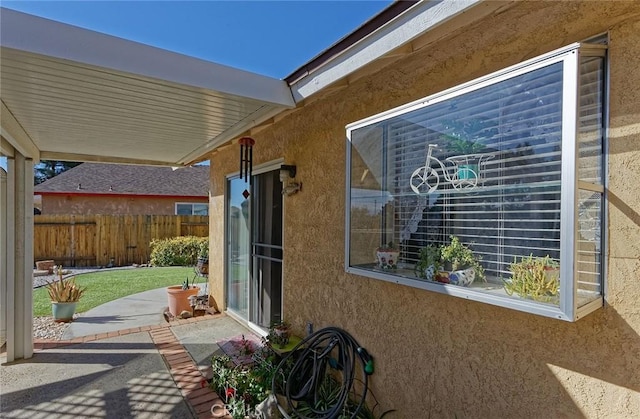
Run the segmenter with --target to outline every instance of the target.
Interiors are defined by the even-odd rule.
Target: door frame
[[[244,318],[232,310],[227,307],[228,292],[229,258],[230,225],[229,220],[229,182],[234,179],[240,177],[240,172],[236,171],[225,175],[225,182],[224,227],[224,269],[223,290],[224,302],[223,306],[226,314],[243,324],[259,335],[266,336],[268,332],[263,328],[256,324],[250,321],[250,313]],[[279,170],[281,165],[285,163],[283,158],[279,158],[256,166],[252,167],[252,176],[258,175],[272,171]],[[281,311],[284,319],[284,246],[285,239],[284,234],[285,212],[285,199],[282,199],[282,239],[283,253],[281,291]],[[251,292],[248,292],[247,298],[248,310],[250,310],[250,300]],[[254,259],[252,255],[250,266],[253,275]],[[250,236],[250,240],[253,241],[253,226],[251,226]],[[250,208],[253,209],[253,201]],[[250,216],[253,217],[253,210]]]

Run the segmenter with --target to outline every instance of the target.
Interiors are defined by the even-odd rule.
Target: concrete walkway
[[[0,357],[0,416],[10,418],[54,417],[61,418],[91,417],[96,418],[203,418],[220,417],[212,415],[212,407],[222,403],[216,394],[203,382],[212,355],[220,352],[217,342],[229,337],[252,332],[235,320],[222,314],[204,316],[167,323],[160,313],[166,305],[166,291],[162,289],[129,296],[89,311],[72,323],[67,331],[72,338],[63,341],[37,342],[34,358],[6,364],[6,358]]]
[[[166,287],[131,295],[106,303],[79,315],[64,332],[63,339],[68,340],[79,337],[95,334],[106,333],[130,328],[160,324],[164,323],[163,313],[168,304]]]

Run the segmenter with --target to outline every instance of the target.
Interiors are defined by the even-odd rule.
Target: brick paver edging
[[[200,370],[191,356],[176,337],[171,329],[172,326],[187,324],[223,317],[223,314],[206,315],[184,319],[174,320],[169,323],[157,325],[131,328],[112,332],[90,335],[67,340],[53,341],[55,340],[34,339],[34,351],[38,352],[47,349],[52,349],[114,337],[143,332],[148,332],[182,394],[195,415],[199,419],[218,417],[213,415],[212,409],[214,405],[224,406],[224,403],[217,393],[210,388],[206,378]],[[224,416],[225,419],[231,416]]]
[[[213,416],[212,406],[216,405],[223,407],[224,403],[217,393],[210,388],[207,380],[183,345],[178,340],[170,328],[163,328],[150,331],[150,335],[163,358],[174,380],[193,411],[198,419],[210,418],[219,416]]]

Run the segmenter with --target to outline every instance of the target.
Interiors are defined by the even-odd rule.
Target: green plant
[[[267,337],[267,342],[272,345],[279,345],[282,349],[288,343],[290,335],[290,324],[283,320],[272,323],[269,329]]]
[[[146,268],[102,271],[78,275],[74,278],[79,287],[90,287],[90,292],[84,293],[76,307],[76,312],[81,313],[113,300],[144,291],[176,285],[176,279],[189,274],[194,269],[186,267],[168,267],[164,268]],[[44,286],[33,290],[33,310],[34,316],[51,316],[51,303],[47,288]]]
[[[459,120],[446,120],[442,122],[444,128],[450,132],[450,134],[445,134],[440,137],[448,144],[448,148],[453,152],[461,154],[474,154],[483,152],[487,147],[478,140],[490,137],[496,134],[495,121],[487,119],[477,118],[463,121]]]
[[[206,240],[201,241],[199,245],[199,248],[198,257],[204,259],[208,259],[209,251],[209,241],[207,237]]]
[[[268,347],[262,347],[253,354],[253,364],[246,366],[235,366],[228,356],[212,356],[212,368],[213,374],[211,382],[211,388],[224,397],[229,411],[233,417],[244,418],[243,414],[254,410],[255,406],[267,397],[270,392],[272,379],[276,369],[276,356]]]
[[[443,270],[443,267],[440,247],[433,245],[428,245],[420,250],[418,263],[416,264],[415,269],[417,275],[428,280],[432,280],[436,272]]]
[[[469,268],[473,268],[475,272],[475,279],[486,280],[484,269],[480,262],[480,258],[473,253],[468,247],[461,243],[458,237],[451,235],[451,242],[447,245],[442,246],[440,250],[441,254],[441,259],[447,269],[450,265],[451,271],[463,270]]]
[[[466,154],[474,154],[479,153],[485,150],[486,148],[484,145],[476,141],[471,140],[467,140],[451,136],[446,137],[449,142],[449,148],[454,152],[465,155]]]
[[[508,295],[516,294],[524,298],[530,298],[537,301],[550,301],[556,298],[559,294],[560,282],[558,276],[558,263],[552,259],[548,255],[543,258],[531,255],[518,261],[516,259],[510,264],[509,269],[512,275],[509,280],[503,280],[504,288]]]
[[[76,284],[75,277],[64,279],[62,277],[62,268],[61,265],[58,269],[59,275],[59,279],[54,282],[49,282],[45,287],[52,302],[78,302],[86,290],[86,287],[81,287]]]
[[[437,246],[433,245],[429,245],[421,249],[419,255],[419,259],[415,266],[415,270],[417,275],[428,280],[436,280],[438,272],[443,271],[452,271],[463,270],[469,268],[473,268],[475,273],[474,279],[486,280],[484,269],[480,262],[480,258],[475,255],[469,248],[460,242],[458,237],[451,235],[451,242],[447,245],[443,245]]]
[[[182,236],[166,239],[152,240],[150,244],[151,252],[150,261],[153,266],[191,266],[196,265],[198,257],[206,247],[208,253],[208,237]]]
[[[325,375],[323,381],[314,393],[314,400],[304,400],[300,402],[296,408],[296,412],[304,417],[318,417],[319,412],[325,412],[332,411],[334,406],[340,403],[340,399],[342,395],[342,383],[331,375]],[[339,412],[331,412],[337,414],[337,416],[330,416],[340,419],[371,419],[382,418],[394,410],[383,412],[380,416],[376,416],[373,411],[364,404],[358,409],[359,404],[355,399],[353,394],[349,394],[344,404]]]
[[[375,250],[383,252],[396,251],[398,250],[393,241],[391,241],[386,244],[387,245],[381,245]]]

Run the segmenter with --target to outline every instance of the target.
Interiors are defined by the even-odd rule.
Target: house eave
[[[344,42],[339,48],[335,45],[328,49],[332,54],[320,55],[294,72],[286,79],[289,83],[296,103],[301,103],[321,92],[346,86],[361,75],[366,73],[366,68],[376,68],[387,65],[396,60],[428,45],[428,38],[433,33],[440,38],[454,32],[462,27],[513,5],[513,1],[488,2],[483,0],[458,0],[454,1],[421,1],[396,15],[390,15],[391,19],[387,22],[382,21],[377,29],[368,31],[366,36],[359,39],[344,38]]]

